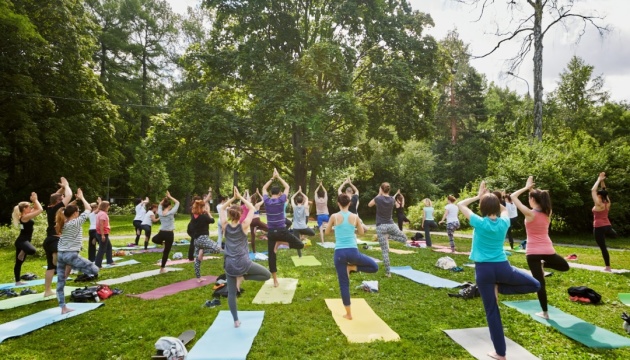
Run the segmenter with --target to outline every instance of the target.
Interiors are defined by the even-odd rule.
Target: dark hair
[[[402,200],[402,196],[401,194],[397,194],[395,197],[395,200],[400,202],[401,198]]]
[[[541,208],[542,212],[549,216],[551,215],[551,201],[549,193],[545,190],[534,189],[529,192],[529,197],[534,199]]]
[[[228,220],[231,221],[236,221],[240,220],[240,217],[242,213],[242,209],[240,205],[232,204],[227,210]]]
[[[607,203],[610,201],[608,197],[608,191],[604,188],[602,189],[597,191],[597,196],[598,194],[601,198],[603,203]]]
[[[167,197],[163,198],[163,199],[160,204],[161,204],[163,208],[165,208],[171,205],[170,199]]]
[[[222,202],[227,199],[225,196],[219,195],[218,197],[218,201],[221,202]]]
[[[250,196],[250,201],[254,206],[258,201],[259,203],[259,198],[257,194],[255,193]]]
[[[383,182],[380,187],[385,194],[387,194],[389,193],[391,188],[389,183],[387,182]]]
[[[317,191],[317,193],[318,197],[323,198],[325,194],[324,190],[321,189]]]
[[[50,206],[55,205],[59,202],[60,202],[62,198],[62,194],[55,193],[50,196]]]
[[[501,212],[501,205],[498,197],[492,193],[483,196],[480,201],[480,209],[481,213],[484,217],[493,215],[500,216]]]
[[[271,195],[276,195],[280,194],[280,187],[275,185],[271,187]]]
[[[137,205],[141,203],[142,201],[142,199],[140,198],[135,198],[134,201],[134,205]]]
[[[147,210],[151,210],[155,208],[156,209],[158,208],[158,204],[154,203],[151,203],[147,205]]]
[[[451,202],[452,203],[453,203],[457,200],[453,195],[449,195],[447,198],[447,200]]]
[[[197,200],[196,200],[193,202],[191,211],[192,213],[197,215],[201,214],[205,212],[205,204],[203,200],[201,199]]]
[[[341,194],[339,194],[337,200],[338,204],[342,207],[345,207],[349,205],[350,203],[350,198],[347,194],[343,193]]]
[[[304,198],[302,194],[298,194],[297,196],[296,194],[295,200],[298,204],[302,204],[304,200]]]
[[[492,194],[493,194],[498,198],[500,202],[503,200],[503,196],[502,192],[501,192],[497,190],[493,191]]]
[[[68,219],[77,212],[79,211],[78,206],[70,204],[65,207],[60,208],[57,212],[55,218],[56,222],[55,225],[55,229],[57,232],[57,234],[61,234],[64,226]]]
[[[505,201],[511,203],[513,202],[511,198],[511,193],[506,193],[505,197],[504,198]]]

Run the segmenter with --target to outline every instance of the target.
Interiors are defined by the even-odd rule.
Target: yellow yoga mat
[[[415,251],[407,250],[403,250],[391,248],[390,247],[389,252],[397,254],[411,254],[415,253]],[[376,250],[381,251],[381,249],[380,247],[376,247],[371,250]]]
[[[322,264],[313,256],[301,256],[303,257],[296,256],[292,256],[292,260],[293,260],[295,266],[319,266]]]
[[[284,304],[289,304],[291,303],[297,287],[298,279],[288,278],[278,278],[279,285],[278,287],[274,287],[273,279],[270,279],[265,282],[257,294],[253,301],[254,304],[273,304],[277,303]]]
[[[363,298],[352,298],[351,303],[352,315],[353,319],[349,320],[343,317],[346,312],[341,299],[326,299],[325,301],[328,307],[331,311],[334,319],[342,332],[351,343],[363,343],[381,340],[384,341],[396,341],[400,340],[399,335],[390,328],[371,308]]]

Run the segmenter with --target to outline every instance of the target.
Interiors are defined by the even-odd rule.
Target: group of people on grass
[[[446,222],[450,245],[454,251],[453,233],[459,226],[458,211],[467,218],[474,229],[470,259],[475,262],[475,276],[482,300],[495,349],[489,356],[498,359],[505,359],[505,343],[497,299],[498,294],[520,294],[537,292],[542,311],[536,315],[548,318],[544,268],[566,271],[570,268],[565,259],[556,253],[548,233],[551,213],[551,200],[548,192],[534,188],[533,177],[529,177],[524,187],[505,197],[505,207],[500,194],[490,193],[482,181],[477,196],[457,202],[451,195],[440,223]],[[194,257],[196,277],[200,280],[200,263],[206,251],[217,253],[224,247],[224,269],[227,277],[229,306],[236,327],[240,326],[235,299],[244,280],[265,281],[273,277],[274,286],[278,286],[276,252],[280,244],[299,251],[305,247],[300,236],[314,236],[315,232],[307,226],[309,199],[300,189],[290,198],[293,209],[293,231],[289,231],[285,214],[290,187],[274,168],[273,175],[256,194],[243,196],[235,186],[231,199],[222,199],[217,207],[219,214],[219,232],[218,243],[209,238],[209,225],[214,222],[208,204],[213,195],[211,189],[205,198],[194,199],[188,231],[191,236],[189,258]],[[97,279],[104,255],[108,264],[112,265],[109,218],[109,202],[99,200],[90,205],[79,188],[75,196],[83,205],[83,213],[71,199],[73,194],[66,179],[62,177],[59,190],[50,196],[50,204],[46,209],[48,223],[47,236],[43,244],[47,261],[44,297],[53,295],[51,287],[53,275],[57,272],[57,297],[63,314],[73,310],[65,306],[64,285],[72,268]],[[347,319],[352,319],[349,285],[349,274],[357,271],[373,273],[379,270],[373,259],[360,253],[357,246],[357,235],[363,235],[366,228],[357,213],[359,198],[357,188],[347,178],[338,189],[337,202],[340,212],[329,215],[326,189],[319,183],[315,204],[321,239],[334,232],[335,236],[334,262]],[[407,238],[401,229],[404,218],[404,197],[398,192],[392,197],[390,183],[382,183],[377,196],[368,203],[368,207],[376,207],[376,234],[382,252],[385,275],[390,277],[389,239],[406,244]],[[174,218],[180,203],[167,192],[165,198],[158,204],[149,205],[149,199],[138,199],[134,221],[137,245],[144,229],[146,250],[151,233],[151,224],[160,220],[160,228],[153,241],[164,246],[161,268],[163,273],[174,241]],[[36,194],[32,192],[30,202],[20,202],[14,209],[12,222],[21,229],[15,243],[16,251],[14,273],[16,285],[22,285],[20,275],[23,262],[36,251],[31,242],[35,217],[44,211]],[[605,238],[617,236],[607,218],[611,203],[604,182],[606,173],[600,173],[592,189],[595,240],[600,248],[605,262],[605,271],[611,271]],[[524,215],[527,238],[526,256],[531,276],[510,266],[503,248],[505,237],[514,222],[514,207]],[[257,227],[267,230],[269,270],[249,258],[248,233],[254,236]],[[431,246],[430,231],[435,225],[431,200],[425,198],[422,219],[427,245]],[[87,260],[78,255],[82,247],[82,224],[89,219],[91,224]],[[267,224],[260,222],[259,209],[264,204],[267,215]],[[481,215],[475,214],[468,206],[478,200]],[[518,197],[528,191],[528,207]],[[394,223],[392,216],[395,209],[399,225]],[[94,245],[99,244],[98,254]]]

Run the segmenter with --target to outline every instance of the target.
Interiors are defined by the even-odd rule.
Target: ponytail
[[[14,207],[12,214],[12,221],[13,225],[17,228],[19,228],[20,223],[21,215],[25,208],[27,208],[31,204],[27,202],[20,202],[19,204]]]
[[[63,207],[62,207],[56,212],[55,217],[55,230],[57,234],[61,234],[66,221],[66,217],[64,215],[65,208]]]
[[[542,212],[549,216],[551,215],[552,208],[550,196],[548,190],[543,190],[535,189],[529,192],[529,196],[535,200],[537,204],[541,207]]]

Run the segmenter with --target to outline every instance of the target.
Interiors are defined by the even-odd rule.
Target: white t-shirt
[[[446,220],[447,223],[452,223],[457,222],[459,221],[458,216],[459,210],[457,206],[457,205],[448,203],[445,207],[445,208],[448,212]]]
[[[516,205],[512,203],[506,202],[506,204],[505,206],[508,212],[509,219],[510,218],[514,218],[518,217],[518,214]]]
[[[144,202],[140,202],[135,208],[135,214],[134,221],[140,220],[144,220],[143,219],[147,211],[146,210],[146,205]]]
[[[147,225],[151,226],[153,224],[152,217],[152,216],[156,215],[150,210],[148,211],[147,211],[142,219],[142,221],[141,225]]]
[[[217,204],[216,209],[217,207],[217,213],[219,214],[219,218],[218,222],[220,225],[221,219],[220,221],[221,217],[220,214],[222,210],[223,206],[223,204]]]
[[[88,218],[90,223],[89,230],[96,230],[96,212],[91,212],[88,216]]]

